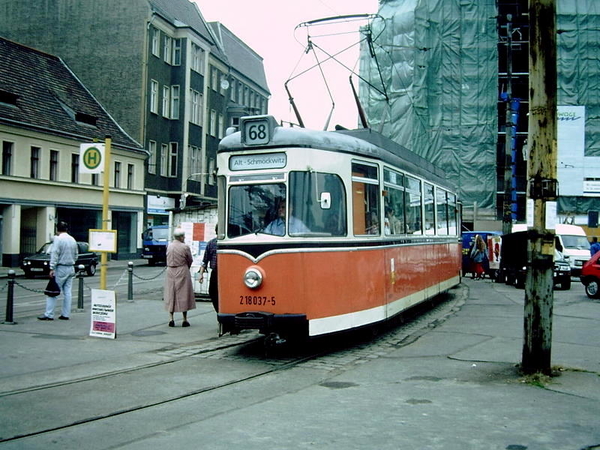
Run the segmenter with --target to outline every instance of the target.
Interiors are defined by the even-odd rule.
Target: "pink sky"
[[[282,0],[256,0],[251,2],[246,0],[194,0],[206,20],[221,22],[263,58],[267,79],[272,94],[269,104],[269,111],[277,120],[296,121],[284,88],[285,81],[293,74],[297,74],[315,63],[315,56],[303,54],[307,43],[307,28],[303,27],[293,32],[297,25],[303,22],[331,16],[377,12],[378,0],[305,0],[297,2]],[[331,108],[331,102],[318,68],[314,69],[292,81],[289,85],[306,126],[310,128],[323,129]],[[335,64],[328,63],[322,66],[327,75],[327,79],[336,106],[328,129],[339,123],[351,129],[356,126],[357,117],[355,105],[348,82],[349,73]],[[356,30],[366,22],[354,22],[347,25],[330,25],[310,28],[310,33],[315,43],[332,55],[359,41],[358,32],[334,37],[317,37],[321,34],[333,34],[350,29]],[[352,51],[344,52],[340,57],[344,63],[357,71],[358,45]],[[319,53],[319,60],[325,59],[325,54]],[[358,80],[354,77],[354,84],[358,87]]]

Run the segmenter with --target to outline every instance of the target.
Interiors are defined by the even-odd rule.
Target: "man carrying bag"
[[[59,317],[60,320],[69,320],[71,309],[72,298],[71,293],[73,279],[75,275],[75,265],[78,255],[78,249],[77,244],[74,238],[68,234],[68,225],[62,221],[57,224],[57,235],[52,244],[50,263],[50,279],[55,278],[59,291],[63,293],[62,313]],[[44,315],[38,317],[39,320],[47,321],[54,320],[54,311],[56,304],[57,295],[46,293],[46,310]]]

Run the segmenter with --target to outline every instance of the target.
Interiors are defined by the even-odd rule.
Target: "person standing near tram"
[[[209,265],[212,270],[209,285],[209,293],[215,312],[218,312],[218,288],[217,255],[217,237],[216,237],[208,241],[201,266],[199,270],[200,275],[199,282],[202,283],[204,279],[204,275],[208,270]],[[218,223],[215,227],[215,234],[218,234]]]
[[[181,312],[183,316],[182,328],[191,326],[187,319],[187,312],[196,308],[195,299],[190,270],[193,260],[190,248],[184,243],[185,235],[184,230],[177,228],[173,234],[173,241],[167,246],[166,258],[167,270],[164,291],[164,299],[165,307],[170,315],[169,327],[175,327],[174,316],[174,312]]]

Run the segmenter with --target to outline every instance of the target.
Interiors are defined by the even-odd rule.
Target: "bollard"
[[[81,264],[76,268],[78,268],[78,272],[77,276],[79,280],[78,289],[79,289],[78,294],[78,304],[77,306],[78,310],[84,310],[84,287],[83,272],[85,269],[85,265]]]
[[[14,290],[15,278],[15,270],[9,270],[8,273],[9,280],[8,281],[7,299],[6,308],[6,315],[5,319],[4,324],[11,324],[13,325],[17,323],[13,321]]]
[[[131,261],[129,262],[128,263],[128,298],[127,296],[128,301],[133,301],[133,262]]]

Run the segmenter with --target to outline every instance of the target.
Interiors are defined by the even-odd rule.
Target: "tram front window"
[[[286,195],[286,189],[284,183],[242,185],[232,186],[229,191],[228,238],[236,237],[254,233],[261,233],[279,236],[342,236],[346,234],[346,205],[343,185],[340,178],[336,175],[307,172],[291,172],[289,178],[289,199]],[[328,198],[326,205],[320,198]]]

